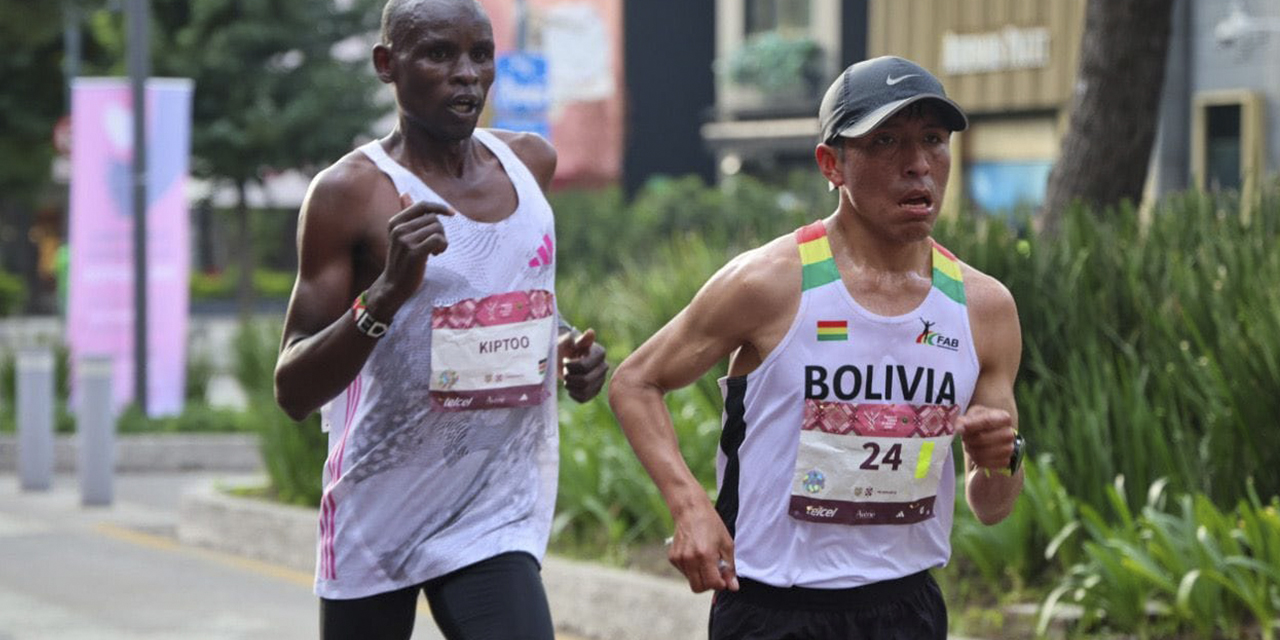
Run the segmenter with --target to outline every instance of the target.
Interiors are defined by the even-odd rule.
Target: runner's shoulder
[[[1016,303],[1010,291],[1001,281],[959,260],[964,280],[966,300],[978,320],[1006,320],[1017,317]]]
[[[799,257],[794,238],[789,235],[780,237],[766,244],[738,255],[718,271],[708,283],[706,289],[718,299],[723,299],[731,311],[749,316],[772,315],[780,308],[787,308],[800,293],[801,278]]]
[[[371,160],[361,151],[353,150],[316,175],[309,186],[302,208],[302,216],[316,216],[327,219],[334,216],[351,217],[351,213],[369,211],[372,203],[390,199],[389,206],[398,205],[393,184]]]
[[[550,142],[537,133],[512,131],[501,129],[488,129],[492,134],[507,144],[521,161],[528,167],[544,190],[549,186],[554,175],[557,162],[557,154]]]

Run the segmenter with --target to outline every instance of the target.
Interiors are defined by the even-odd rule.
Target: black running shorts
[[[363,598],[344,600],[321,599],[320,620],[322,640],[408,640],[412,634],[419,592],[425,592],[435,622],[448,640],[554,640],[554,631],[537,561],[527,553],[514,552],[502,554],[415,586]]]
[[[779,588],[741,577],[739,592],[722,591],[715,593],[710,620],[710,639],[716,640],[945,640],[947,633],[947,612],[940,589],[930,574],[926,571],[898,579],[847,589]]]

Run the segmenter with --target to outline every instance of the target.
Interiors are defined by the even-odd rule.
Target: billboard
[[[132,93],[126,78],[77,78],[72,88],[70,211],[67,335],[73,370],[83,356],[109,356],[113,363],[112,389],[115,409],[119,410],[134,398],[133,122]],[[189,220],[185,190],[188,171],[193,83],[185,79],[151,79],[146,83],[147,151],[147,291],[148,415],[181,413],[184,401],[190,259]]]

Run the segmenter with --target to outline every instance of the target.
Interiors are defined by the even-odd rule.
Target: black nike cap
[[[905,107],[924,100],[934,101],[939,107],[938,112],[945,125],[953,131],[964,131],[968,125],[967,117],[959,105],[947,98],[941,82],[924,68],[915,63],[900,57],[884,56],[858,62],[846,68],[827,90],[819,109],[819,122],[821,130],[821,142],[829,143],[838,137],[854,138],[864,135]]]

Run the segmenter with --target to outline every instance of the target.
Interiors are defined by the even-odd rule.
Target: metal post
[[[77,381],[78,404],[76,414],[78,437],[78,465],[82,505],[110,505],[113,498],[114,447],[115,433],[115,416],[112,406],[112,360],[107,356],[88,356],[79,361]]]
[[[18,442],[17,461],[22,490],[41,491],[50,489],[54,466],[54,358],[49,348],[29,348],[18,352],[16,364],[16,401]]]
[[[522,52],[527,51],[528,39],[529,8],[528,10],[527,0],[516,0],[517,43],[516,44],[516,50]]]
[[[148,0],[128,0],[128,67],[132,90],[133,110],[133,172],[134,274],[134,395],[136,404],[144,412],[148,410],[147,339],[147,227],[146,220],[148,187],[146,155],[146,102],[145,85],[149,72]]]
[[[71,88],[72,82],[79,74],[79,69],[82,56],[82,39],[80,25],[80,10],[77,0],[63,0],[64,28],[64,51],[63,69],[65,81],[65,103],[64,111],[69,114],[71,110]]]

